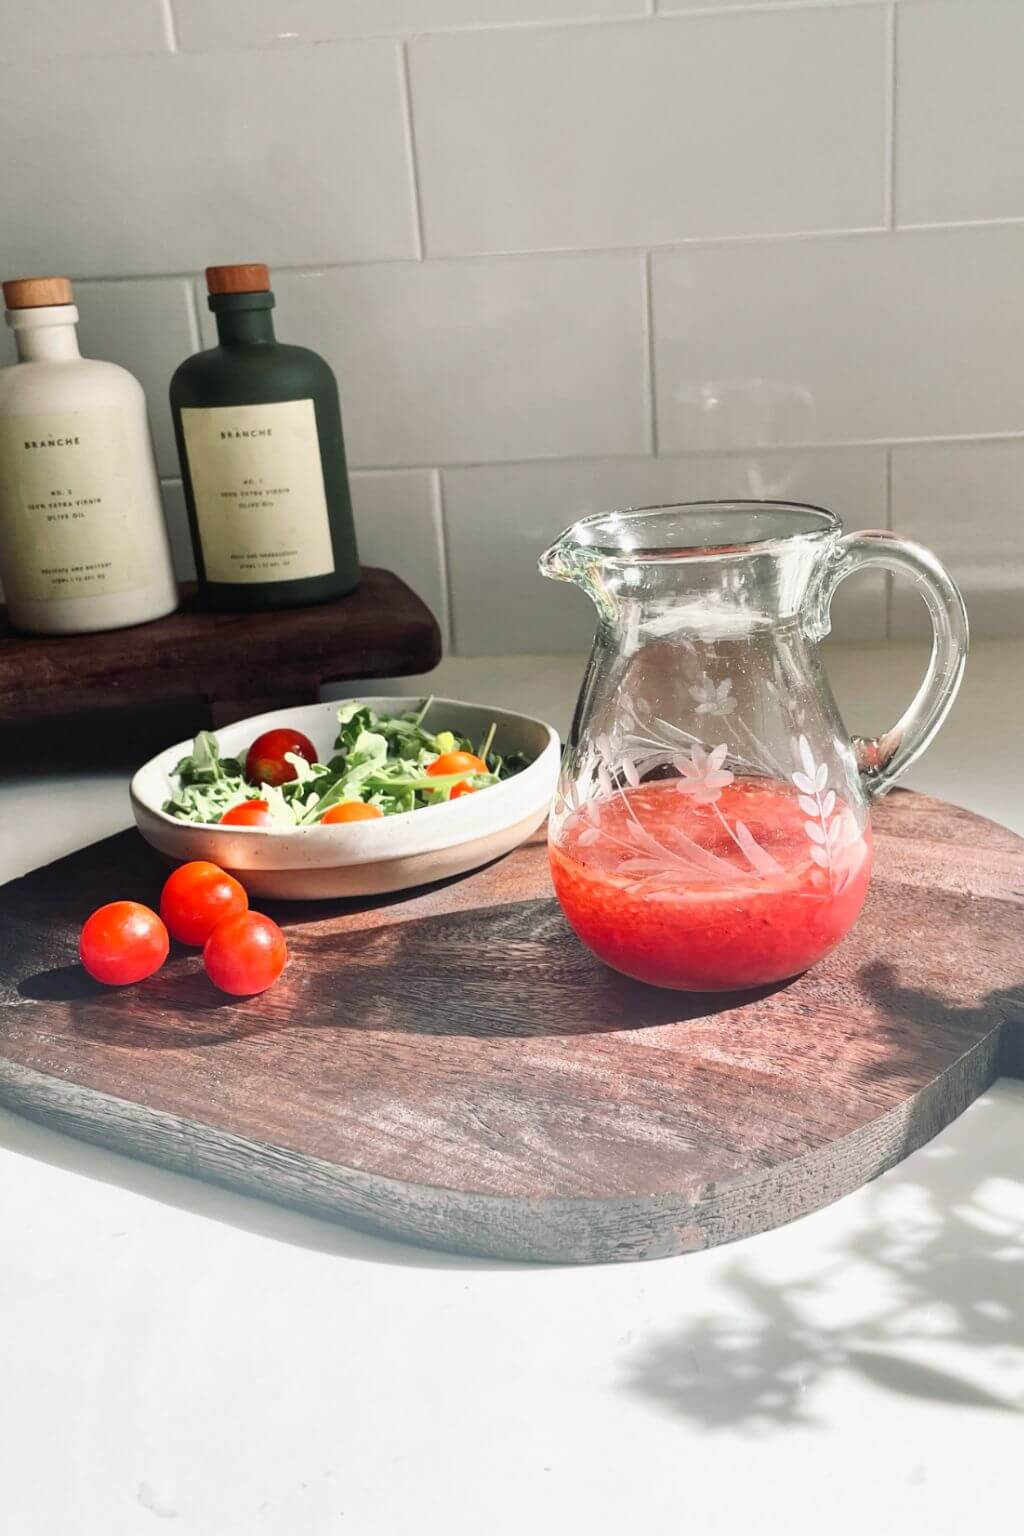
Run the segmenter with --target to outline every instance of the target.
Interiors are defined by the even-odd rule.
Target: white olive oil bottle
[[[149,621],[173,611],[178,599],[142,387],[128,371],[110,362],[81,358],[77,336],[78,314],[67,279],[28,278],[3,283],[7,322],[14,332],[20,361],[0,372],[0,576],[12,626],[31,633],[70,634],[113,629]]]

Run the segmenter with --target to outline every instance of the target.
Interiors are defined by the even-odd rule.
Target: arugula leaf
[[[265,800],[275,823],[284,826],[295,826],[298,819],[291,803],[285,796],[281,787],[264,784],[261,788],[260,798]]]
[[[226,777],[241,777],[242,771],[240,763],[234,758],[221,759],[216,737],[210,731],[200,731],[194,740],[192,753],[180,760],[174,771],[174,776],[180,778],[183,784],[215,783]]]
[[[373,710],[357,701],[351,701],[339,707],[338,714],[339,731],[335,743],[335,747],[345,752],[351,749],[364,731],[373,729],[377,722],[377,716]]]

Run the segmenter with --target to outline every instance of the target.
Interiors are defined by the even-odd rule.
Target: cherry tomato
[[[281,929],[267,916],[250,911],[224,918],[213,930],[206,942],[203,953],[204,966],[211,980],[220,990],[236,996],[248,996],[264,991],[279,977],[287,961],[287,945]]]
[[[83,966],[94,979],[107,985],[123,985],[139,981],[155,973],[168,957],[169,945],[167,929],[155,912],[140,903],[122,900],[107,904],[94,911],[83,926],[80,937],[80,956]]]
[[[160,914],[171,935],[181,943],[192,946],[203,946],[212,930],[223,918],[246,911],[248,907],[247,893],[239,881],[209,861],[192,861],[181,866],[170,875],[163,888],[160,903]]]
[[[453,751],[441,755],[427,767],[426,774],[433,776],[442,776],[460,773],[484,773],[488,771],[485,763],[477,756],[467,751]]]
[[[464,795],[476,792],[476,786],[464,780],[454,785],[451,790],[449,795],[449,799],[454,800]]]
[[[285,754],[289,753],[304,758],[311,764],[317,761],[316,749],[308,737],[296,730],[289,728],[276,728],[264,732],[252,743],[246,758],[245,773],[248,780],[257,785],[264,783],[278,786],[297,777],[295,766],[285,760]]]
[[[259,827],[273,826],[274,822],[267,801],[260,799],[251,799],[240,802],[227,810],[220,819],[220,825]]]
[[[329,808],[322,818],[322,824],[347,823],[381,818],[383,813],[379,806],[358,801],[349,801],[337,804]]]

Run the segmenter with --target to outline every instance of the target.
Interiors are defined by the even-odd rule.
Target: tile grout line
[[[886,94],[886,155],[884,196],[887,225],[890,230],[895,230],[897,226],[896,195],[897,189],[897,166],[896,162],[898,143],[897,132],[898,88],[898,6],[893,0],[888,9],[886,37],[886,63],[887,71]]]
[[[414,123],[408,43],[404,40],[399,43],[399,66],[402,96],[402,111],[413,206],[413,222],[417,260],[422,261],[425,255],[425,242],[419,166]]]
[[[350,461],[351,473],[369,475],[402,474],[498,469],[534,468],[597,463],[621,464],[629,461],[673,463],[760,458],[773,459],[808,455],[825,457],[853,453],[887,451],[891,449],[910,447],[929,449],[982,447],[1000,444],[1024,444],[1024,431],[983,434],[965,434],[949,436],[895,438],[769,445],[763,444],[669,451],[658,455],[642,450],[611,453],[599,449],[565,454],[510,458],[469,459],[408,463],[367,463]]]
[[[188,305],[188,318],[191,342],[196,353],[203,349],[203,344],[201,322],[195,276],[186,279],[189,298]]]
[[[535,32],[580,31],[639,26],[651,21],[666,26],[709,20],[730,20],[752,14],[854,10],[878,5],[880,0],[738,0],[724,9],[713,0],[705,0],[684,9],[672,9],[652,0],[645,0],[645,9],[605,15],[536,17],[530,19],[411,27],[302,37],[292,40],[290,46],[298,48],[343,47],[382,41],[407,41],[414,37],[446,39]],[[272,52],[277,44],[272,42],[227,45],[214,43],[195,50],[210,55],[236,57],[240,54]],[[171,9],[175,0],[161,0],[162,8]]]
[[[650,453],[655,457],[659,457],[654,327],[652,258],[650,251],[644,253],[643,264],[642,317],[646,348],[645,399],[648,418],[647,433]]]
[[[273,261],[274,271],[302,277],[375,268],[413,267],[495,262],[532,262],[651,254],[682,255],[710,248],[844,240],[880,240],[894,234],[900,238],[915,234],[950,234],[963,231],[1024,229],[1023,216],[944,222],[901,224],[891,230],[884,225],[759,234],[694,236],[661,243],[483,251],[441,254],[432,257],[384,256],[347,260],[343,258],[295,263]],[[194,275],[177,270],[139,273],[95,274],[70,273],[70,280],[79,285],[168,281]]]
[[[451,654],[457,654],[456,629],[453,599],[453,584],[451,571],[450,544],[446,517],[442,470],[439,466],[431,469],[431,496],[437,516],[441,541],[441,557],[442,587],[445,606],[445,620],[443,639],[447,641]]]
[[[893,462],[894,452],[891,446],[886,450],[885,463],[885,526],[891,533],[893,530]],[[893,639],[894,609],[894,592],[895,580],[894,575],[890,570],[886,575],[884,632],[886,640]]]
[[[715,449],[675,450],[657,455],[643,451],[612,453],[597,450],[555,456],[477,459],[453,459],[429,462],[366,463],[350,460],[348,466],[351,476],[372,477],[426,475],[495,470],[537,470],[570,466],[659,462],[663,465],[756,459],[775,460],[803,456],[827,458],[839,455],[883,452],[891,459],[896,450],[903,448],[934,449],[965,449],[1015,445],[1024,447],[1024,433],[950,437],[916,438],[793,445],[758,445]],[[160,479],[173,481],[181,476],[161,475]]]
[[[727,2],[725,10],[713,0],[700,0],[697,4],[692,2],[681,9],[670,0],[648,0],[657,7],[649,13],[665,20],[686,20],[696,17],[744,16],[753,13],[807,11],[853,10],[877,5],[878,0],[734,0],[731,4]],[[628,17],[604,17],[606,24],[629,19]],[[557,23],[522,23],[521,25],[554,25]],[[486,30],[492,30],[500,24],[493,24]]]
[[[165,38],[168,49],[171,53],[177,53],[181,51],[179,46],[174,8],[174,0],[161,0],[161,8]]]
[[[541,470],[547,468],[617,465],[633,462],[649,465],[655,459],[655,455],[639,453],[613,456],[595,453],[561,458],[529,458],[476,461],[449,461],[439,464],[362,465],[353,462],[348,465],[350,477],[368,479],[421,475],[436,476],[467,471]],[[886,457],[885,492],[886,528],[894,532],[891,494],[893,476],[892,463],[895,452],[901,448],[971,448],[1012,444],[1024,446],[1021,438],[1006,439],[937,439],[922,443],[895,443],[885,446]],[[732,449],[727,452],[697,453],[676,452],[660,456],[657,461],[664,466],[699,463],[706,458],[747,462],[752,458],[788,457],[787,449],[770,449],[763,446],[755,449]],[[863,450],[858,444],[796,451],[825,457],[863,451],[876,452],[882,445],[877,444]],[[159,474],[162,483],[177,484],[181,482],[180,472]],[[443,512],[443,497],[439,479],[439,502]]]

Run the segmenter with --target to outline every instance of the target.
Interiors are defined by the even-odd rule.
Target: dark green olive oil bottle
[[[219,344],[182,362],[171,380],[170,397],[202,602],[215,610],[249,611],[300,606],[325,601],[351,591],[358,583],[359,573],[337,387],[331,368],[313,351],[276,342],[272,319],[273,299],[266,265],[251,264],[207,268],[208,303],[216,318]]]

